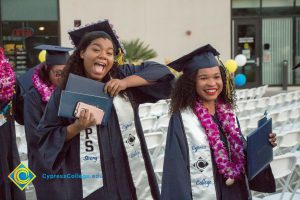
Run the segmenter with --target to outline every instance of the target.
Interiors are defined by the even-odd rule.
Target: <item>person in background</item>
[[[4,50],[0,47],[0,200],[25,200],[25,192],[19,189],[8,177],[11,172],[20,164],[20,160],[16,142],[16,137],[14,115],[14,111],[13,106],[15,105],[14,101],[15,87],[15,74],[12,67],[9,63],[4,54]]]
[[[79,178],[75,179],[64,179],[64,186],[60,193],[60,199],[69,200],[86,199],[84,200],[105,199],[115,200],[120,199],[160,199],[160,194],[148,151],[138,113],[138,104],[157,101],[160,99],[169,98],[170,91],[174,77],[166,66],[150,61],[137,66],[120,63],[120,55],[125,52],[122,46],[108,21],[106,20],[101,22],[80,28],[69,33],[76,48],[68,61],[62,86],[55,90],[49,102],[39,126],[40,144],[40,150],[45,160],[46,165],[58,174],[77,174],[84,176],[95,174],[99,174],[98,178],[94,179]],[[107,125],[96,125],[95,116],[88,110],[82,110],[79,118],[75,120],[57,116],[61,93],[64,89],[70,73],[105,83],[104,91],[114,97],[113,104]],[[92,151],[93,157],[81,156]],[[87,141],[93,148],[85,147]],[[92,150],[86,153],[87,149]]]
[[[170,67],[178,71],[183,71],[183,75],[179,78],[171,95],[171,118],[169,124],[166,147],[162,183],[162,194],[161,199],[166,200],[181,199],[190,200],[188,199],[222,200],[226,199],[235,200],[251,199],[250,189],[262,192],[275,192],[275,181],[270,166],[265,169],[249,182],[245,173],[246,169],[245,141],[242,135],[234,112],[235,104],[234,90],[231,77],[221,62],[215,57],[220,54],[210,45],[205,45],[169,64]],[[270,145],[276,146],[276,139],[275,134],[270,133],[269,137]]]
[[[38,144],[40,140],[40,137],[37,132],[37,127],[41,118],[42,118],[47,103],[56,87],[61,83],[62,73],[68,58],[69,58],[69,52],[71,48],[49,45],[40,45],[35,47],[35,49],[46,50],[46,57],[45,61],[35,68],[30,81],[33,87],[27,92],[24,101],[24,122],[28,153],[28,164],[30,169],[35,173],[36,177],[33,182],[36,192],[37,199],[42,200],[50,198],[50,197],[56,199],[55,195],[55,191],[58,187],[53,188],[50,186],[54,184],[58,185],[62,182],[59,180],[45,180],[42,176],[47,173],[51,175],[51,170],[48,170],[47,166],[38,150]],[[49,196],[50,190],[53,194]]]

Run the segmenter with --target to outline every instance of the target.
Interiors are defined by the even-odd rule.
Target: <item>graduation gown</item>
[[[103,187],[97,190],[85,198],[86,200],[103,199],[115,200],[124,199],[137,199],[134,185],[127,156],[122,138],[116,110],[113,105],[107,126],[97,126],[98,143],[101,154],[101,165],[103,176]],[[57,116],[61,91],[58,87],[53,94],[47,106],[44,114],[38,128],[40,140],[39,149],[47,166],[56,174],[80,174],[80,159],[79,155],[80,151],[79,144],[80,144],[79,135],[66,142],[65,140],[67,131],[67,126],[74,121],[65,118],[61,118]],[[134,74],[140,76],[146,80],[156,82],[156,84],[142,87],[132,88],[127,91],[132,100],[136,130],[141,143],[141,147],[153,199],[160,199],[159,191],[152,165],[147,149],[145,140],[138,113],[138,104],[147,102],[147,100],[151,102],[164,98],[168,98],[171,90],[171,81],[174,77],[165,66],[152,62],[147,62],[140,66],[135,66],[125,65],[120,68],[119,78],[123,78]],[[82,184],[81,179],[63,179],[63,190],[59,191],[60,199],[67,200],[72,199],[76,200],[82,198]],[[52,187],[58,187],[54,183]]]
[[[8,177],[9,174],[20,164],[20,160],[17,147],[16,140],[15,126],[13,117],[9,115],[7,122],[0,126],[0,200],[25,200],[25,192],[20,190]],[[7,103],[0,103],[0,108],[3,108]]]
[[[60,197],[55,196],[57,192],[61,187],[62,181],[59,179],[47,180],[43,178],[43,174],[53,174],[49,168],[46,165],[41,154],[39,152],[38,148],[39,136],[37,133],[37,127],[39,122],[42,117],[47,103],[42,101],[42,98],[38,91],[34,88],[32,88],[27,92],[24,104],[24,120],[25,132],[28,150],[28,166],[31,170],[36,176],[33,182],[35,187],[36,195],[38,200],[56,199]],[[56,185],[56,187],[52,187],[52,185]],[[52,194],[51,196],[48,194]]]
[[[38,64],[38,65],[30,69],[24,74],[17,78],[16,83],[16,89],[15,102],[16,102],[14,106],[15,112],[15,119],[19,124],[24,125],[24,100],[26,96],[27,92],[28,92],[33,88],[32,77],[34,70],[42,64]]]
[[[177,199],[188,200],[192,199],[191,179],[189,171],[190,170],[189,149],[180,112],[172,115],[170,120],[167,139],[163,172],[162,185],[162,189],[161,200],[170,200]],[[248,191],[245,176],[243,175],[240,180],[235,180],[234,185],[228,186],[225,183],[225,178],[219,174],[213,157],[213,153],[211,153],[212,157],[213,173],[215,183],[216,195],[218,200],[244,200],[251,199],[251,195]],[[249,183],[250,189],[262,192],[275,192],[275,181],[270,167],[268,167],[260,173],[253,179]],[[221,140],[226,144],[227,142],[220,124],[217,118],[213,116],[213,120],[215,121],[219,128]]]

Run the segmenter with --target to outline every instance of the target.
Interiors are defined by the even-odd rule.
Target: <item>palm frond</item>
[[[153,58],[157,57],[157,53],[147,45],[145,45],[143,41],[140,41],[140,39],[135,39],[128,42],[127,41],[123,41],[124,48],[126,49],[125,61],[131,64],[134,63],[139,63]]]

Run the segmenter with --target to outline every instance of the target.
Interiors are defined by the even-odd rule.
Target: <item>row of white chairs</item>
[[[280,134],[282,132],[286,131],[300,128],[300,106],[291,109],[287,109],[279,111],[268,113],[268,117],[272,118],[272,125],[273,131]],[[253,115],[245,117],[242,117],[238,118],[242,133],[245,135],[247,135],[253,130],[257,128],[257,123],[262,117],[261,113],[257,115]]]
[[[270,112],[274,110],[279,110],[286,107],[293,107],[299,105],[300,105],[300,91],[294,91],[296,92],[279,93],[281,94],[274,95],[270,97],[264,97],[256,99],[251,99],[247,100],[237,101],[237,113],[239,117],[247,116],[255,114],[260,114],[267,110]]]
[[[254,87],[256,88],[244,89],[240,89],[236,91],[237,98],[238,100],[242,100],[253,99],[260,98],[265,94],[268,87],[268,85],[262,85],[264,86]]]
[[[141,118],[150,117],[159,117],[163,115],[168,113],[169,111],[169,101],[171,100],[161,100],[155,103],[149,103],[141,104],[139,107],[139,115]]]
[[[300,184],[299,180],[300,176],[300,152],[296,150],[300,144],[300,129],[296,131],[291,131],[281,134],[277,136],[277,146],[273,150],[274,157],[272,163],[271,161],[271,166],[273,174],[275,179],[276,185],[276,192],[272,194],[268,194],[258,193],[254,192],[255,199],[262,199],[257,197],[262,197],[266,200],[291,199],[299,199],[300,194],[297,194],[297,189],[299,188]]]

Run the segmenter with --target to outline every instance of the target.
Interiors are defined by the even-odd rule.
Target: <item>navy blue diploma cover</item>
[[[109,119],[110,114],[112,106],[112,102],[113,98],[108,95],[109,94],[104,93],[104,83],[92,80],[78,75],[70,74],[67,83],[65,90],[62,91],[61,96],[59,109],[58,116],[63,117],[70,118],[74,119],[74,113],[76,106],[78,102],[83,102],[90,105],[96,106],[104,111],[104,116],[101,124],[106,125]]]
[[[248,175],[248,179],[251,180],[268,165],[273,159],[273,148],[269,141],[269,135],[272,131],[272,119],[268,119],[265,117],[258,121],[258,128],[251,133],[247,136],[247,157]]]

